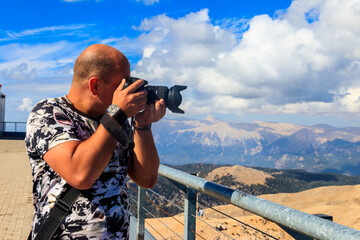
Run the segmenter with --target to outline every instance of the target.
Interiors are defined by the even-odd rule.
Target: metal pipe
[[[196,218],[195,220],[196,212],[196,190],[192,189],[193,188],[186,187],[184,210],[184,240],[195,240],[196,224]]]
[[[161,164],[159,168],[159,174],[165,177],[185,185],[199,191],[237,206],[255,214],[265,218],[311,237],[323,240],[329,240],[344,239],[351,240],[360,239],[360,231],[308,214],[276,203],[259,198],[241,191],[232,189],[228,187],[215,183],[169,167],[165,166]]]
[[[145,205],[145,200],[146,190],[138,186],[138,196],[137,215],[137,240],[144,240],[145,232],[145,209],[144,211]]]

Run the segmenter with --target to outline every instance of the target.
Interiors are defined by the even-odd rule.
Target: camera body
[[[180,93],[180,91],[184,90],[188,87],[187,86],[179,85],[174,85],[173,87],[169,88],[165,86],[152,86],[148,84],[148,81],[144,80],[144,84],[136,90],[136,92],[144,90],[146,90],[148,94],[147,97],[147,103],[150,104],[154,104],[156,100],[164,99],[167,108],[173,112],[174,113],[184,113],[184,111],[179,108],[179,104],[180,105],[182,101],[182,97]],[[140,78],[133,77],[129,77],[126,81],[124,88],[126,88],[136,81],[140,79]]]

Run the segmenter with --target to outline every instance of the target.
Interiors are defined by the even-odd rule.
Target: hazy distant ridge
[[[175,120],[163,120],[154,126],[155,140],[163,163],[177,164],[196,163],[209,163],[243,165],[276,168],[289,168],[304,169],[317,172],[328,171],[335,171],[355,175],[360,173],[360,128],[349,127],[345,128],[337,128],[329,125],[321,124],[310,126],[304,126],[292,124],[259,122],[246,123],[232,122],[225,122],[210,116],[202,120],[179,119]]]

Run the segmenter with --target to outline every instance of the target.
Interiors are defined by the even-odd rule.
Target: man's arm
[[[76,141],[71,141],[60,144],[50,149],[43,157],[50,167],[72,186],[78,189],[86,189],[90,188],[106,167],[110,160],[117,142],[101,124],[93,135],[88,139],[82,142]],[[141,92],[133,93],[137,88],[143,84],[141,81],[137,81],[127,88],[123,89],[125,83],[124,79],[115,92],[113,102],[122,108],[128,117],[132,116],[145,108],[146,104],[146,92]]]
[[[71,141],[63,143],[51,149],[44,155],[44,159],[55,172],[56,172],[72,186],[78,189],[89,189],[105,168],[110,160],[116,145],[116,140],[110,136],[110,135],[102,125],[100,125],[94,134],[88,139],[82,142],[76,141]]]
[[[151,129],[143,130],[137,130],[135,127],[134,137],[135,147],[133,156],[129,162],[128,174],[132,180],[140,186],[144,188],[150,188],[154,186],[157,180],[159,164],[159,158],[154,141]],[[166,108],[164,100],[160,100],[154,104],[148,105],[144,112],[136,115],[136,126],[144,126],[150,124],[159,120],[164,116],[166,112]]]
[[[150,188],[154,186],[157,180],[158,169],[159,165],[159,159],[157,151],[154,142],[151,130],[143,131],[139,131],[135,130],[134,137],[135,147],[133,156],[130,158],[128,168],[128,174],[132,180],[140,186],[144,188]]]

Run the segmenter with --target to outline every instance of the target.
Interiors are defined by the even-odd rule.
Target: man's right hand
[[[135,92],[136,90],[144,84],[143,80],[138,80],[126,88],[124,90],[124,86],[126,82],[124,78],[118,87],[115,91],[114,90],[112,104],[115,104],[119,106],[125,113],[128,118],[132,117],[141,111],[144,110],[147,105],[147,91],[145,90],[137,92]]]

